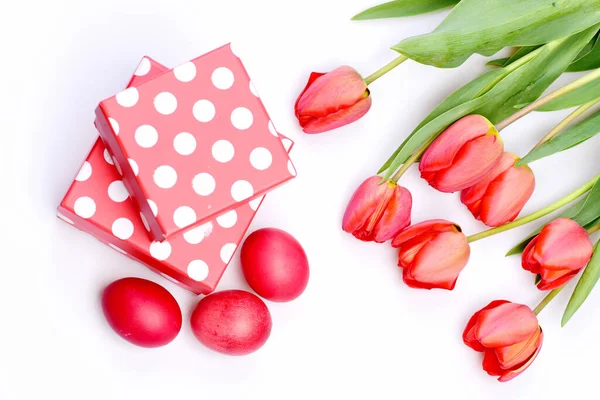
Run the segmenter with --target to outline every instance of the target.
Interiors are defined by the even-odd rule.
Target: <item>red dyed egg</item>
[[[264,345],[270,335],[272,324],[270,312],[264,302],[254,294],[240,290],[228,290],[211,294],[201,300],[197,305],[191,316],[191,327],[198,340],[207,347],[218,352],[229,355],[244,355],[254,352]]]
[[[274,228],[264,228],[251,233],[241,247],[241,263],[244,276],[251,288],[262,297],[275,302],[286,302],[294,299],[301,295],[307,286],[309,275],[309,266],[306,254],[300,244],[293,236],[282,230]]]
[[[178,334],[182,325],[182,314],[179,306],[174,297],[163,287],[151,281],[143,279],[130,277],[115,281],[105,288],[102,297],[102,305],[105,317],[114,331],[126,340],[138,346],[151,348],[163,346],[171,342]]]

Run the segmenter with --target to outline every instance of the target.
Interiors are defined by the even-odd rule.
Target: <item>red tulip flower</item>
[[[576,222],[567,218],[559,218],[544,226],[539,235],[532,239],[522,253],[522,267],[532,273],[541,275],[541,280],[538,284],[539,290],[552,290],[562,286],[578,273],[589,261],[593,253],[593,245],[585,229]]]
[[[442,192],[456,192],[473,186],[483,178],[495,167],[503,153],[503,143],[495,127],[485,117],[478,115],[469,115],[458,120],[437,137],[424,153],[419,164],[419,168],[422,178],[428,181],[431,186]]]
[[[470,248],[465,236],[461,231],[459,226],[446,220],[429,220],[412,226],[406,229],[393,239],[392,246],[399,248],[399,260],[398,265],[403,268],[403,280],[409,287],[429,289],[437,288],[441,289],[452,290],[460,273],[467,264],[470,254]]]
[[[505,152],[491,171],[481,180],[473,186],[461,191],[461,202],[466,205],[475,218],[481,221],[486,225],[492,227],[498,226],[514,220],[521,211],[533,193],[535,186],[535,178],[531,169],[527,166],[516,167],[515,163],[520,159],[514,154]]]
[[[371,97],[367,85],[359,73],[354,69],[348,66],[341,66],[328,73],[312,73],[305,88],[298,98],[295,105],[295,114],[305,133],[320,133],[340,127],[356,121],[368,112],[372,103]]]
[[[407,189],[391,181],[380,184],[382,178],[378,176],[372,176],[363,182],[355,191],[347,207],[343,218],[342,227],[344,231],[352,234],[357,238],[363,241],[373,241],[381,243],[389,240],[410,224],[411,218],[412,196]]]
[[[492,302],[481,310],[475,313],[469,321],[463,334],[464,343],[476,351],[484,353],[483,368],[490,376],[498,376],[499,382],[506,382],[518,376],[532,364],[541,349],[543,340],[543,333],[536,316],[529,307],[502,300]]]

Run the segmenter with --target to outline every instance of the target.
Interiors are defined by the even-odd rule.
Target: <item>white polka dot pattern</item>
[[[220,251],[220,256],[223,263],[228,264],[230,261],[237,247],[238,246],[234,243],[228,243],[224,245],[223,245]]]
[[[157,112],[164,115],[169,115],[175,112],[177,108],[177,99],[172,93],[168,92],[160,92],[154,99],[154,105]]]
[[[157,143],[158,139],[158,132],[153,126],[149,125],[141,125],[136,129],[135,134],[135,140],[140,147],[147,148],[151,148]]]
[[[85,219],[89,219],[95,214],[96,210],[96,206],[95,202],[91,197],[84,196],[77,199],[74,204],[74,210],[77,215]]]
[[[196,221],[196,213],[191,207],[187,206],[181,206],[175,210],[173,217],[174,222],[177,227],[183,228],[188,226],[192,224]]]
[[[133,172],[135,176],[138,176],[139,172],[139,167],[137,163],[133,159],[129,158],[128,160]]]
[[[112,232],[114,236],[122,240],[128,239],[133,235],[134,229],[133,223],[129,219],[125,218],[120,218],[115,220],[112,226]]]
[[[108,119],[111,126],[115,135],[118,135],[120,130],[120,128],[118,122],[114,119],[109,117]]]
[[[232,111],[231,116],[231,122],[233,126],[237,129],[241,130],[245,130],[251,127],[253,122],[253,116],[252,112],[248,109],[244,107],[238,107]]]
[[[84,162],[77,175],[75,179],[77,181],[83,182],[90,178],[92,174],[92,168],[91,164],[87,161],[84,161]]]
[[[267,169],[271,165],[272,161],[272,156],[268,149],[262,147],[258,147],[253,150],[250,154],[250,162],[252,166],[256,169],[261,171]]]
[[[180,132],[175,138],[173,144],[176,151],[178,154],[186,156],[192,154],[196,148],[196,141],[194,137],[191,133],[187,132]]]
[[[212,120],[216,114],[216,110],[214,104],[208,100],[202,99],[196,102],[193,107],[193,114],[196,119],[201,122],[208,122]]]
[[[149,59],[145,57],[144,57],[139,64],[135,72],[134,73],[135,76],[142,76],[147,75],[151,68],[151,63]]]
[[[192,279],[196,281],[202,281],[208,277],[209,273],[209,268],[207,263],[201,260],[192,260],[188,265],[187,270],[188,276]]]
[[[176,78],[177,79],[182,82],[190,82],[195,78],[196,74],[196,69],[195,65],[191,62],[187,62],[175,68],[173,72]]]
[[[120,106],[128,108],[133,106],[138,103],[139,97],[139,93],[137,89],[132,87],[125,90],[121,92],[116,95],[116,101]]]
[[[152,257],[158,260],[163,261],[169,258],[171,254],[172,250],[171,245],[167,241],[159,242],[155,242],[150,243],[149,251]]]
[[[111,200],[119,203],[125,201],[129,196],[129,194],[121,180],[118,180],[111,183],[108,188],[108,195]]]
[[[235,210],[230,211],[217,217],[216,220],[219,225],[224,228],[230,228],[234,226],[236,224],[237,220],[237,214]]]
[[[219,140],[213,144],[212,149],[212,154],[214,159],[219,162],[224,163],[231,161],[235,153],[235,150],[233,146],[230,141],[224,140]]]
[[[201,173],[197,175],[193,178],[192,185],[195,192],[199,195],[203,196],[207,196],[211,194],[215,190],[216,186],[216,182],[212,175],[208,173]]]
[[[174,168],[168,165],[164,165],[157,168],[154,173],[154,181],[157,186],[163,189],[168,189],[172,187],[176,184],[177,180],[177,174]]]
[[[225,90],[230,88],[233,84],[235,79],[233,73],[228,68],[224,67],[217,67],[213,72],[211,78],[212,82],[217,89]]]
[[[88,158],[93,173],[85,180],[76,181],[65,200],[65,210],[76,216],[75,223],[78,228],[85,227],[80,220],[85,216],[97,227],[92,234],[108,244],[123,243],[116,246],[115,250],[127,249],[130,258],[141,260],[152,268],[173,278],[185,287],[200,294],[212,291],[234,253],[263,196],[265,190],[289,179],[287,156],[281,154],[288,146],[284,139],[269,129],[269,119],[260,103],[257,92],[237,59],[220,55],[218,60],[210,58],[187,63],[161,77],[156,76],[166,70],[148,57],[150,68],[146,73],[141,65],[131,83],[152,81],[151,86],[144,85],[135,90],[121,92],[106,109],[105,116],[112,128],[110,132],[114,138],[108,141],[114,148],[118,161],[104,155],[104,148],[100,141]],[[128,184],[136,188],[136,182],[142,182],[149,206],[141,207],[145,214],[140,214],[132,199],[124,194],[123,186],[110,184],[129,178]],[[179,235],[169,236],[167,241],[151,241],[157,234],[157,223],[162,231],[167,226],[185,230]],[[113,165],[127,166],[132,168],[122,179]],[[186,225],[198,220],[211,221],[199,226]],[[138,144],[135,133],[143,125],[152,126],[141,130]],[[83,179],[87,173],[82,169],[79,177]],[[177,124],[179,119],[187,121],[184,125]],[[160,84],[163,79],[170,84]],[[148,233],[151,224],[153,233]]]
[[[253,188],[251,184],[247,181],[243,180],[238,180],[232,185],[231,190],[231,196],[235,201],[240,202],[249,198],[254,194]]]

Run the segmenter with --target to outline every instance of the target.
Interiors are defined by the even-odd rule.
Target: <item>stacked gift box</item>
[[[226,45],[171,70],[148,57],[142,59],[125,90],[101,102],[96,111],[95,126],[100,134],[57,210],[60,218],[118,251],[143,264],[194,293],[208,293],[214,290],[267,192],[293,178],[296,173],[288,154],[293,145],[292,141],[276,131],[240,59]]]

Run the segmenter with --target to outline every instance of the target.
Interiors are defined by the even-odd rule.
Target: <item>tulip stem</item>
[[[369,85],[379,78],[387,73],[408,59],[409,58],[403,55],[400,56],[365,78],[364,80],[367,85]]]
[[[582,105],[569,115],[562,121],[543,138],[532,150],[536,149],[551,139],[557,134],[564,130],[569,124],[579,116],[599,102],[600,102],[600,97]]]
[[[469,243],[518,227],[543,217],[570,203],[590,190],[600,177],[600,173],[589,181],[571,193],[555,202],[535,212],[506,224],[480,232],[476,234],[466,237]]]
[[[435,140],[434,136],[427,141],[414,153],[410,156],[396,173],[392,176],[391,181],[397,183],[398,181],[410,167],[413,164],[420,158],[427,149],[431,143]]]
[[[549,292],[547,296],[543,299],[533,311],[533,312],[536,316],[554,299],[561,291],[564,287],[564,285],[560,287]]]
[[[543,97],[523,108],[503,121],[496,125],[496,129],[500,131],[519,119],[534,111],[540,107],[549,103],[554,100],[579,88],[599,78],[600,78],[600,69],[598,69],[582,77]]]
[[[597,223],[586,230],[588,234],[589,235],[590,235],[600,230],[600,223]]]

